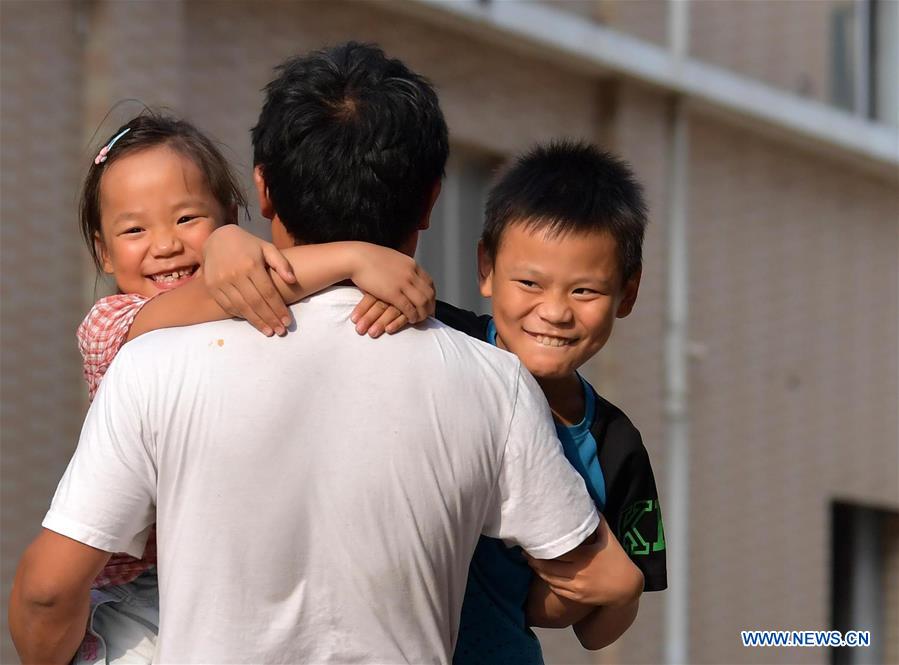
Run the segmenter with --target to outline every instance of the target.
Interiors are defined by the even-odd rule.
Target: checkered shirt
[[[78,328],[77,337],[80,351],[83,358],[83,373],[88,386],[90,399],[93,400],[100,383],[115,356],[124,344],[133,321],[149,298],[135,294],[118,294],[98,300]]]
[[[83,373],[89,389],[89,396],[92,401],[100,383],[115,356],[124,344],[133,321],[149,298],[135,294],[118,294],[98,300],[78,328],[77,337],[83,360]],[[155,526],[149,536],[143,557],[139,559],[123,554],[113,554],[104,568],[93,583],[93,588],[122,585],[132,581],[145,571],[156,565]]]

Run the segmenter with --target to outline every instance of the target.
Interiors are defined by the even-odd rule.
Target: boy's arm
[[[641,570],[645,579],[644,591],[661,591],[667,587],[665,538],[658,494],[648,453],[637,430],[626,417],[621,414],[610,419],[604,445],[600,448],[598,457],[607,481],[607,497],[604,512],[612,531],[629,557]]]
[[[270,245],[235,227],[227,226],[215,231],[207,242],[203,279],[198,277],[181,287],[159,295],[145,305],[134,321],[128,335],[129,340],[151,330],[230,318],[237,314],[266,334],[283,333],[291,318],[284,302],[292,303],[345,279],[352,279],[356,285],[397,308],[412,323],[426,318],[433,306],[433,283],[412,258],[387,248],[360,242],[347,242],[298,246],[283,250],[283,264],[277,264],[278,252]]]

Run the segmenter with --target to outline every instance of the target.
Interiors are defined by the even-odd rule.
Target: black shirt
[[[588,384],[584,382],[595,398],[594,417],[589,429],[596,443],[597,459],[605,486],[597,491],[593,489],[591,494],[625,551],[644,574],[646,591],[660,591],[667,587],[665,540],[658,495],[650,460],[639,432],[626,415],[617,407],[603,398]],[[437,301],[436,317],[444,323],[482,341],[491,342],[492,317],[474,313]],[[584,471],[569,457],[576,469],[584,476]]]

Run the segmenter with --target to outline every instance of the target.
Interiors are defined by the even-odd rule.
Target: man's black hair
[[[642,267],[642,245],[647,219],[647,211],[642,188],[628,164],[619,158],[588,143],[571,141],[558,141],[536,147],[515,160],[493,186],[488,196],[482,243],[490,258],[495,259],[505,229],[512,224],[522,224],[529,230],[545,230],[552,234],[603,232],[610,233],[616,241],[619,267],[625,281]]]
[[[375,46],[351,42],[288,60],[278,68],[279,76],[266,86],[266,99],[257,124],[252,131],[255,165],[261,167],[272,205],[295,242],[318,243],[343,240],[360,240],[396,248],[414,232],[429,203],[433,185],[443,176],[448,152],[447,128],[432,84]]]

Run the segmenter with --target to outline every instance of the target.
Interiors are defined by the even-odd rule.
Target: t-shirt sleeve
[[[598,526],[599,518],[583,480],[567,461],[555,432],[549,408],[536,381],[519,364],[515,404],[497,484],[483,534],[504,540],[507,545],[518,545],[534,558],[547,559],[556,558],[582,543]]]
[[[77,448],[58,487],[42,525],[48,529],[98,549],[110,552],[125,552],[136,557],[142,556],[148,529],[155,521],[156,480],[155,443],[142,418],[138,400],[140,392],[139,382],[126,350],[112,364],[87,415]]]
[[[88,386],[90,399],[94,398],[100,383],[111,363],[125,342],[129,331],[136,317],[149,298],[135,294],[117,294],[99,300],[91,309],[80,325],[77,332],[78,345],[83,359],[83,373]]]
[[[622,416],[610,424],[600,457],[600,462],[607,476],[607,499],[604,514],[611,528],[632,560],[643,572],[645,580],[644,591],[659,591],[667,588],[666,556],[665,536],[657,489],[649,457],[639,432],[626,417]]]

